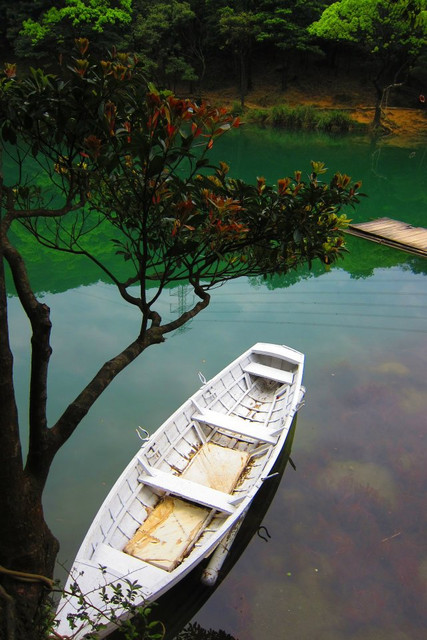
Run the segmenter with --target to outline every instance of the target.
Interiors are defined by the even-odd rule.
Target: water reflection
[[[239,640],[282,639],[285,627],[294,637],[334,640],[389,637],[416,640],[423,638],[427,587],[425,533],[427,479],[424,461],[426,426],[425,362],[427,355],[427,277],[402,267],[375,269],[371,277],[352,278],[342,269],[297,280],[289,287],[238,281],[216,291],[210,307],[192,323],[190,331],[171,337],[165,345],[148,351],[110,388],[55,463],[45,503],[48,520],[61,541],[60,561],[69,564],[101,501],[137,445],[134,427],[156,428],[198,385],[198,370],[210,377],[257,339],[291,344],[307,354],[305,381],[308,390],[306,406],[301,410],[293,454],[298,472],[287,474],[263,523],[273,535],[268,544],[256,536],[228,576],[194,618],[204,628],[222,629]],[[50,387],[51,410],[54,415],[79,389],[82,381],[110,352],[115,352],[136,321],[123,303],[113,303],[113,288],[102,284],[54,296],[51,301],[54,312],[54,365]],[[168,293],[160,312],[176,313]],[[22,325],[18,352],[24,349]]]
[[[368,195],[355,210],[349,208],[346,212],[356,223],[380,217],[388,217],[407,222],[415,226],[426,226],[427,212],[427,192],[425,188],[427,173],[427,140],[422,138],[418,143],[400,147],[381,142],[351,137],[332,138],[324,134],[296,133],[254,129],[249,127],[222,138],[214,146],[211,153],[213,162],[226,161],[231,167],[230,174],[254,183],[261,170],[268,182],[274,182],[285,175],[293,175],[294,169],[301,169],[305,173],[310,171],[310,160],[323,160],[329,169],[328,178],[338,171],[348,173],[355,180],[362,180],[362,190]],[[51,252],[35,244],[25,231],[17,226],[15,233],[19,245],[31,266],[32,283],[36,291],[59,292],[79,286],[95,283],[103,276],[93,263],[78,256],[71,257],[60,252]],[[370,276],[375,268],[379,267],[404,265],[418,273],[426,273],[426,261],[398,251],[391,251],[374,243],[359,243],[350,236],[347,241],[350,252],[345,261],[339,265],[354,277]],[[91,252],[104,258],[109,246],[110,258],[117,274],[125,273],[125,264],[115,253],[117,248],[108,241],[101,228],[91,234]],[[313,273],[323,273],[323,267],[315,267]],[[11,167],[6,167],[4,171],[11,171]],[[51,268],[46,269],[47,262]]]
[[[60,563],[69,566],[88,526],[107,492],[137,447],[136,425],[153,430],[198,388],[200,369],[208,379],[257,340],[286,343],[306,353],[307,404],[300,413],[293,452],[298,472],[287,473],[263,522],[273,536],[268,544],[255,536],[230,573],[194,618],[204,628],[220,629],[240,640],[282,640],[286,637],[302,640],[423,640],[427,623],[426,470],[425,462],[427,398],[424,373],[427,356],[427,261],[356,238],[348,238],[350,254],[327,274],[321,267],[268,281],[236,281],[214,292],[210,307],[192,322],[190,330],[170,337],[165,345],[152,347],[120,376],[98,402],[54,464],[45,499],[46,518],[61,542]],[[49,387],[50,418],[51,422],[106,359],[118,351],[138,327],[138,318],[103,281],[82,262],[64,262],[62,255],[49,256],[27,245],[37,290],[51,292],[44,297],[52,309],[54,349]],[[268,133],[257,151],[254,137],[249,131],[233,147],[218,149],[232,165],[235,157],[243,178],[254,179],[263,161],[269,181],[293,169],[308,166],[310,159],[325,159],[332,171],[337,167],[363,179],[369,197],[363,204],[359,220],[386,215],[426,227],[426,209],[424,148],[383,149],[375,158],[376,176],[372,171],[373,151],[361,141],[350,148],[296,136],[294,143]],[[13,297],[9,301],[21,417],[25,415],[29,363],[27,351],[28,325]],[[167,292],[158,309],[165,317],[173,316],[182,301]]]
[[[231,577],[226,594],[215,602],[211,601],[196,619],[206,626],[214,624],[215,612],[226,611],[226,629],[238,638],[253,640],[266,637],[274,639],[283,637],[333,639],[395,638],[421,640],[425,635],[427,586],[425,533],[427,516],[426,501],[427,471],[423,461],[426,443],[425,338],[418,354],[416,343],[399,338],[394,348],[371,347],[369,355],[352,349],[331,354],[330,361],[314,362],[307,383],[310,391],[306,408],[300,413],[300,424],[293,455],[297,464],[297,474],[288,474],[281,488],[283,500],[269,511],[265,522],[275,530],[281,528],[281,539],[267,550],[255,542]]]

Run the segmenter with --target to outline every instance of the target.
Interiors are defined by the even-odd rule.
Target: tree
[[[426,0],[341,0],[326,8],[319,20],[310,26],[309,33],[331,40],[352,43],[358,49],[368,54],[373,64],[372,79],[376,93],[376,102],[373,126],[381,126],[382,106],[385,94],[389,89],[402,84],[408,71],[425,48],[427,43],[427,23],[425,18],[427,6]]]
[[[219,31],[225,40],[224,44],[232,50],[238,62],[239,72],[239,78],[240,100],[243,108],[246,93],[251,87],[251,77],[250,68],[252,48],[259,30],[256,14],[249,8],[244,7],[235,9],[229,6],[227,6],[219,10]],[[236,4],[240,4],[246,5],[246,2]]]
[[[193,53],[192,36],[195,15],[188,2],[181,2],[177,0],[170,2],[149,2],[140,0],[135,6],[135,22],[132,29],[133,49],[143,56],[153,78],[163,86],[175,85],[177,81],[183,81],[195,82],[198,78],[192,63],[191,54]]]
[[[37,0],[38,5],[42,4],[42,10],[34,17],[35,7],[30,11],[24,6],[20,23],[20,36],[15,46],[15,50],[18,56],[24,57],[29,54],[40,53],[50,55],[69,51],[75,37],[90,37],[93,47],[99,43],[99,48],[105,49],[117,40],[121,29],[130,25],[132,17],[132,0],[66,0],[56,3],[60,6],[52,6],[52,2],[48,2],[49,6],[46,10],[46,1]]]
[[[298,54],[309,53],[320,55],[322,50],[313,42],[314,38],[308,31],[308,26],[312,24],[314,20],[320,16],[328,2],[324,0],[279,0],[265,0],[258,5],[257,21],[260,27],[260,31],[257,35],[257,42],[272,42],[280,54],[281,89],[286,90],[290,71]]]
[[[0,0],[0,12],[1,48],[9,49],[14,46],[16,39],[22,26],[22,22],[26,19],[37,19],[40,13],[50,8],[51,2],[48,0],[19,0],[13,3],[13,4],[7,0]]]
[[[115,377],[150,346],[164,342],[167,334],[182,326],[208,306],[211,288],[230,279],[287,272],[317,258],[327,265],[343,254],[346,216],[337,214],[343,205],[358,203],[358,184],[352,184],[349,177],[337,173],[327,185],[320,178],[326,170],[321,162],[314,162],[309,176],[304,179],[300,171],[271,187],[260,177],[254,186],[230,177],[225,163],[210,167],[206,156],[217,138],[240,122],[224,110],[181,99],[147,84],[133,56],[123,53],[98,61],[88,56],[88,40],[78,39],[78,55],[55,75],[34,68],[17,80],[15,65],[8,64],[0,84],[0,125],[3,149],[17,165],[15,178],[0,177],[0,483],[3,490],[0,499],[0,637],[33,639],[37,637],[37,617],[45,586],[50,584],[58,545],[43,516],[42,496],[52,460],[73,434],[83,418]],[[50,343],[51,321],[49,308],[35,297],[25,260],[11,238],[17,224],[51,249],[86,256],[116,285],[119,295],[140,314],[140,329],[123,350],[106,361],[53,425],[47,419],[47,380],[51,350]],[[9,340],[5,269],[10,269],[19,300],[32,328],[28,455],[23,459],[18,412],[13,382],[13,356]],[[181,282],[191,285],[198,301],[174,320],[163,322],[155,306],[168,284]],[[104,258],[91,250],[91,233],[100,227],[109,239]],[[27,166],[28,157],[39,164],[36,173]]]

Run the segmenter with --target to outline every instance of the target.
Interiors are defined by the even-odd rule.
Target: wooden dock
[[[427,229],[422,227],[415,227],[407,223],[383,217],[369,222],[350,224],[347,230],[348,234],[359,236],[375,242],[422,256],[427,258]]]

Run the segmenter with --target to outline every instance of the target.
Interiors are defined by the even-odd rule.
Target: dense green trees
[[[308,30],[309,26],[320,16],[323,10],[328,3],[321,0],[283,0],[279,2],[275,0],[265,0],[259,4],[259,11],[257,19],[259,30],[257,37],[257,42],[267,42],[272,43],[279,53],[279,60],[282,91],[286,89],[289,76],[297,62],[299,54],[310,52],[317,56],[321,56],[321,50]]]
[[[371,70],[370,74],[375,88],[377,97],[374,124],[379,125],[381,121],[381,107],[386,91],[404,81],[410,68],[425,49],[427,44],[426,0],[339,0],[326,9],[319,20],[309,27],[309,32],[322,38],[337,42],[346,42],[351,44],[356,52],[368,61]]]
[[[20,49],[21,39],[19,35],[25,20],[36,20],[40,16],[42,12],[47,11],[53,4],[48,0],[22,0],[12,3],[8,0],[0,0],[0,32],[1,36],[0,43],[1,48],[6,49],[11,47],[15,49],[15,53],[20,54]]]
[[[242,103],[251,87],[255,63],[276,69],[281,88],[285,89],[290,77],[303,76],[307,63],[319,64],[322,58],[330,62],[343,55],[359,60],[359,69],[368,68],[375,87],[377,102],[376,122],[381,114],[380,105],[387,88],[403,82],[416,61],[426,49],[426,0],[292,0],[151,0],[18,0],[13,4],[0,0],[0,11],[3,40],[20,56],[45,56],[52,60],[57,59],[58,52],[67,50],[75,37],[90,37],[93,49],[103,51],[115,45],[136,52],[153,78],[164,86],[200,89],[204,80],[215,78],[218,83],[228,82],[231,76],[238,86]],[[333,49],[338,56],[324,58]]]
[[[256,37],[259,32],[259,27],[256,14],[248,8],[244,7],[247,3],[242,2],[243,7],[234,8],[227,6],[219,10],[219,31],[224,40],[223,47],[228,48],[236,58],[238,64],[239,76],[240,97],[242,106],[244,105],[244,97],[252,85],[250,69],[251,55]]]
[[[175,87],[177,81],[196,82],[199,78],[196,50],[196,46],[193,42],[193,36],[196,16],[189,3],[176,0],[153,2],[149,0],[135,0],[134,5],[134,21],[132,29],[132,47],[142,58],[150,75],[162,86],[170,86]]]
[[[57,2],[46,0],[37,0],[36,3],[18,2],[18,6],[22,5],[19,19],[22,23],[18,32],[18,22],[11,9],[6,13],[14,25],[19,36],[15,44],[17,55],[40,54],[51,55],[60,53],[69,49],[75,37],[91,37],[92,46],[96,46],[98,41],[102,50],[120,41],[120,36],[124,27],[130,28],[132,20],[132,0],[64,0]],[[34,5],[26,16],[26,4]]]

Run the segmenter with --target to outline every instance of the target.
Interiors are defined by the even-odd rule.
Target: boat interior
[[[270,454],[284,427],[286,408],[292,401],[295,390],[292,384],[298,363],[290,363],[272,355],[260,353],[230,368],[225,374],[208,382],[159,429],[154,440],[141,448],[135,460],[135,467],[128,476],[115,504],[110,507],[111,523],[103,529],[101,542],[160,569],[170,572],[180,564],[196,546],[200,546],[224,524],[224,520],[232,514],[260,477]]]

